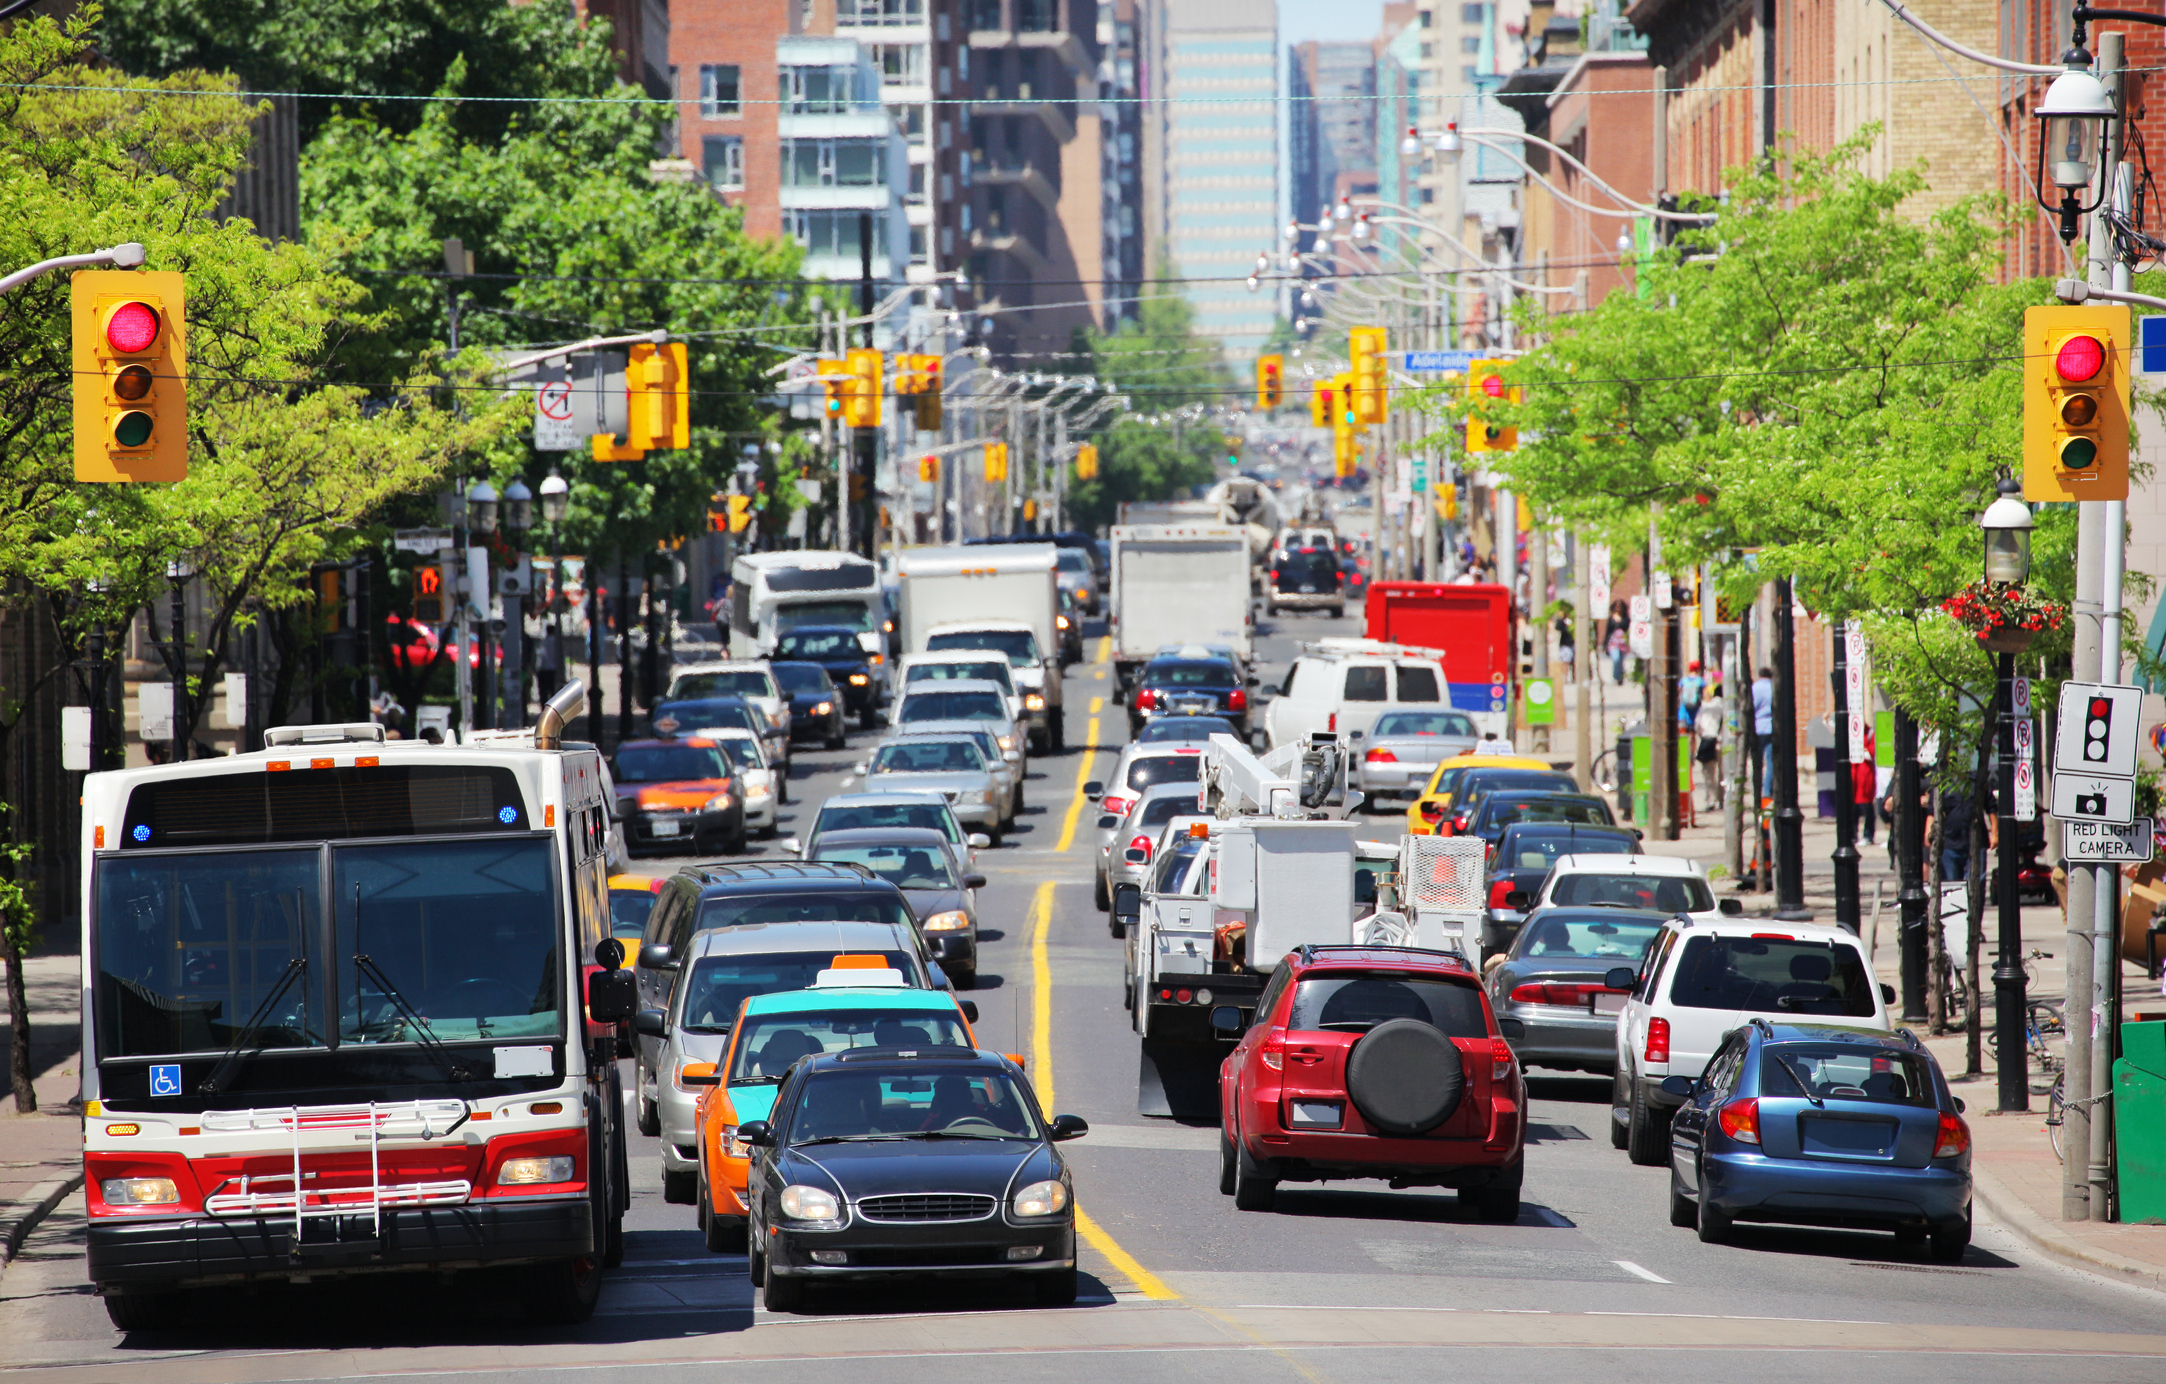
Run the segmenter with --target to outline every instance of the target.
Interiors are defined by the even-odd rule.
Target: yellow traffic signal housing
[[[989,483],[1005,482],[1008,474],[1008,446],[1005,442],[987,443],[984,452],[984,478]]]
[[[626,376],[628,397],[627,447],[638,451],[683,449],[689,446],[689,401],[686,344],[636,344],[630,347]]]
[[[1075,460],[1075,468],[1078,479],[1085,480],[1095,479],[1099,473],[1099,463],[1098,450],[1094,444],[1086,443],[1079,445]]]
[[[821,383],[824,395],[824,416],[839,419],[843,412],[843,403],[847,388],[848,363],[844,360],[831,358],[818,358],[815,364],[815,376]]]
[[[1336,433],[1334,439],[1335,476],[1346,477],[1354,474],[1358,466],[1359,444],[1353,429],[1342,427]]]
[[[1257,363],[1257,406],[1260,411],[1268,412],[1279,408],[1283,401],[1283,357],[1278,354],[1266,354],[1259,357]]]
[[[734,533],[741,533],[749,526],[752,516],[752,497],[745,495],[731,495],[727,499],[729,532]]]
[[[851,349],[847,354],[846,381],[843,402],[843,421],[853,428],[875,428],[881,425],[885,366],[883,354],[876,349]]]
[[[929,454],[921,457],[918,469],[920,481],[936,484],[941,480],[940,458]]]
[[[1360,425],[1355,413],[1353,401],[1354,375],[1350,370],[1333,377],[1331,382],[1332,394],[1332,422],[1335,432],[1356,432]]]
[[[1321,381],[1311,387],[1311,406],[1312,426],[1321,427],[1335,427],[1334,390],[1330,381]]]
[[[1477,360],[1470,362],[1465,379],[1466,394],[1470,403],[1478,407],[1489,401],[1518,403],[1522,400],[1519,387],[1505,387],[1500,373],[1507,363],[1500,360]],[[1499,452],[1517,450],[1517,426],[1503,426],[1489,422],[1471,411],[1466,421],[1466,447],[1469,452]]]
[[[73,359],[74,475],[78,482],[163,482],[184,480],[187,473],[185,294],[182,274],[170,271],[86,270],[73,274],[70,291]]]
[[[2038,306],[2026,309],[2023,336],[2024,407],[2023,494],[2030,501],[2124,500],[2128,497],[2131,315],[2127,305]]]
[[[918,390],[915,400],[915,427],[921,431],[936,431],[943,425],[943,358],[936,354],[918,356],[917,384]]]
[[[1356,421],[1364,425],[1380,425],[1386,420],[1388,396],[1388,380],[1386,360],[1387,331],[1379,327],[1355,327],[1350,332],[1350,348],[1352,384],[1352,405]]]

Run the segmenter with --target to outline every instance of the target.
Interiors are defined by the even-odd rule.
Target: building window
[[[922,142],[925,131],[925,107],[918,105],[911,105],[897,108],[895,115],[903,135],[913,144]]]
[[[1418,15],[1419,27],[1426,29],[1432,27],[1434,11],[1427,9],[1422,9]]]
[[[743,140],[741,136],[709,136],[702,139],[702,165],[709,185],[717,191],[742,191],[744,187]]]
[[[926,79],[926,48],[920,44],[895,44],[891,45],[874,45],[874,56],[881,70],[883,84],[889,86],[924,86]]]
[[[737,64],[707,64],[700,67],[700,115],[707,120],[742,114],[740,70]]]
[[[1480,52],[1481,40],[1479,36],[1469,35],[1461,38],[1461,51],[1468,55],[1475,55]]]
[[[939,135],[938,144],[940,149],[944,151],[951,147],[951,123],[943,119],[939,124]]]
[[[1425,40],[1419,44],[1419,56],[1421,60],[1426,61],[1432,58],[1433,54],[1434,44]]]
[[[810,255],[832,255],[854,260],[860,256],[860,228],[868,214],[872,230],[872,252],[876,257],[885,253],[886,214],[844,210],[784,210],[784,230],[799,242]]]
[[[885,185],[883,141],[794,139],[781,141],[782,185],[792,187],[875,187]]]
[[[922,200],[925,196],[927,168],[925,164],[912,164],[909,169],[908,195],[913,199]]]
[[[940,243],[942,257],[946,259],[952,257],[954,253],[954,240],[952,227],[944,226],[941,231]]]
[[[836,0],[836,22],[838,26],[898,26],[924,23],[925,0]]]
[[[1463,24],[1479,25],[1483,22],[1485,5],[1478,3],[1464,3],[1461,7],[1461,20]]]
[[[915,262],[923,262],[927,257],[929,245],[928,226],[911,226],[909,233],[911,259]]]
[[[855,107],[856,68],[850,67],[793,67],[780,68],[783,108],[787,114],[818,114],[847,113]]]

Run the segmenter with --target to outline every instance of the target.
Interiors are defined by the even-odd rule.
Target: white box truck
[[[1064,750],[1063,693],[1057,629],[1057,557],[1054,545],[998,545],[902,550],[896,564],[900,587],[897,634],[902,654],[964,649],[998,650],[1008,658],[1016,687],[1023,695],[1034,749]]]
[[[1125,698],[1141,665],[1168,644],[1229,645],[1245,669],[1252,650],[1253,608],[1250,596],[1250,549],[1245,529],[1218,524],[1119,525],[1110,530],[1111,592],[1109,623],[1120,698]]]

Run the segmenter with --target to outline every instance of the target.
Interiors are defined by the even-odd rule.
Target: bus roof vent
[[[356,743],[382,743],[385,739],[385,730],[381,725],[370,723],[342,723],[275,727],[265,731],[265,747],[323,744]]]

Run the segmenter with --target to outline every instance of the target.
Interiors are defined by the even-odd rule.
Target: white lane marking
[[[1859,1319],[1818,1319],[1738,1314],[1704,1314],[1669,1311],[1590,1310],[1582,1315],[1745,1321],[1762,1321],[1809,1324],[1833,1324],[1890,1325],[1890,1322]]]
[[[1617,1260],[1612,1262],[1628,1272],[1647,1281],[1660,1284],[1669,1284],[1673,1282],[1631,1261]]]

